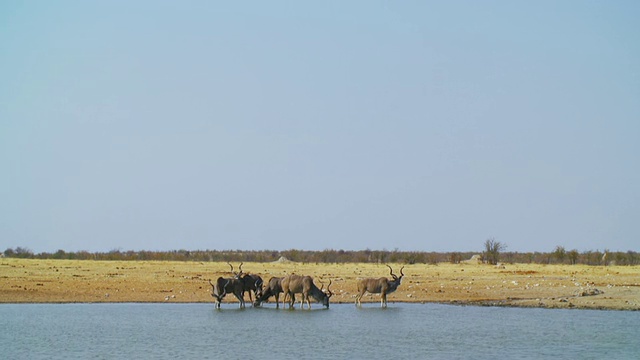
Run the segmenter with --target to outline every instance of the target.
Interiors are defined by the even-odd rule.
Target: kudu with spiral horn
[[[387,307],[387,294],[391,293],[397,290],[398,287],[401,283],[402,278],[404,275],[402,271],[405,266],[401,267],[399,277],[394,274],[392,269],[389,265],[385,265],[390,268],[390,274],[394,280],[390,280],[386,277],[377,278],[369,278],[359,279],[357,283],[358,294],[357,295],[355,301],[356,306],[361,306],[361,299],[365,292],[373,293],[377,294],[377,293],[381,294],[381,307]]]
[[[245,291],[249,293],[249,297],[251,302],[253,303],[252,291],[256,299],[262,295],[263,285],[263,279],[259,275],[255,274],[244,273],[242,270],[242,262],[239,267],[239,273],[234,273],[236,278],[237,278],[242,282],[243,286],[243,297]],[[231,267],[233,273],[233,266],[228,263]]]
[[[227,278],[219,277],[214,285],[209,279],[209,283],[212,287],[212,296],[215,300],[216,307],[220,308],[222,300],[227,294],[231,293],[238,299],[240,308],[244,308],[245,304],[243,294],[243,284],[242,280],[238,278],[238,273],[233,272],[233,267],[230,263],[231,271],[235,276],[231,278]]]

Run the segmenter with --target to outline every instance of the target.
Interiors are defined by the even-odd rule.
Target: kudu
[[[244,308],[245,304],[244,299],[242,295],[243,291],[243,284],[239,279],[235,278],[227,278],[219,277],[214,285],[209,279],[209,282],[213,289],[212,294],[215,300],[216,307],[220,308],[222,300],[228,293],[232,293],[238,300],[240,304],[240,308]]]
[[[400,268],[400,277],[396,276],[393,272],[392,268],[388,265],[386,265],[390,270],[390,274],[393,278],[393,280],[383,277],[377,279],[375,278],[369,278],[359,279],[357,283],[358,294],[356,297],[355,302],[356,306],[361,306],[361,299],[365,292],[374,293],[381,293],[381,307],[387,307],[387,294],[391,293],[397,290],[398,286],[401,284],[401,280],[404,275],[402,271],[404,266]]]
[[[295,293],[302,293],[301,308],[304,308],[304,302],[306,301],[309,309],[311,309],[310,297],[312,297],[318,302],[322,302],[323,306],[329,309],[329,298],[333,295],[329,288],[331,284],[331,279],[330,281],[326,293],[317,287],[313,282],[313,278],[309,276],[303,276],[292,274],[283,278],[281,283],[284,294],[284,298],[283,302],[286,301],[288,295],[290,297],[289,308],[293,308],[295,301]]]
[[[260,296],[256,295],[256,299],[253,305],[255,307],[260,306],[261,303],[267,301],[272,296],[274,296],[276,301],[276,308],[279,308],[279,294],[283,292],[282,285],[281,283],[283,279],[282,277],[271,277],[269,281],[266,286],[263,290]]]
[[[231,268],[232,273],[234,273],[236,278],[237,278],[242,282],[243,286],[242,296],[244,297],[244,293],[245,291],[249,293],[250,302],[254,303],[253,302],[252,291],[256,299],[262,294],[263,280],[259,275],[243,273],[242,268],[243,263],[240,264],[238,273],[233,272],[233,267],[229,262],[228,264]]]

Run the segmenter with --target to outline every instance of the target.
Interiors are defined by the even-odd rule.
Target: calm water
[[[390,303],[388,309],[380,309],[377,304],[365,304],[360,310],[352,305],[333,305],[327,310],[316,304],[313,310],[277,310],[271,303],[262,308],[239,309],[233,304],[224,304],[218,311],[210,304],[19,304],[0,305],[0,356],[4,359],[117,359],[151,358],[270,359],[347,359],[393,358],[404,359],[529,359],[552,358],[575,359],[637,359],[640,355],[640,312],[467,307],[431,304],[412,304]]]

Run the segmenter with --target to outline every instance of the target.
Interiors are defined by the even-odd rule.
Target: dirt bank
[[[399,289],[388,297],[389,302],[431,302],[481,305],[630,310],[640,310],[640,267],[619,266],[605,267],[601,266],[517,264],[498,266],[471,263],[455,264],[443,263],[436,265],[415,264],[404,266],[405,276]],[[0,260],[0,303],[132,302],[212,302],[210,281],[220,276],[230,276],[227,263],[207,262],[94,261],[10,259],[4,258]],[[304,264],[292,262],[244,263],[243,271],[258,274],[266,281],[272,276],[282,276],[293,273],[315,276],[316,283],[332,281],[333,303],[353,303],[356,290],[356,279],[360,277],[380,277],[389,275],[388,267],[376,264]],[[365,295],[362,302],[380,302],[379,295]],[[398,276],[400,264],[391,264]],[[228,296],[225,301],[234,302],[233,296]]]

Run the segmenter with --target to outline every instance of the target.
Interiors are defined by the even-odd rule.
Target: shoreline
[[[388,295],[389,303],[432,303],[461,306],[509,307],[640,311],[640,266],[607,266],[518,264],[505,264],[498,266],[474,263],[440,263],[436,265],[426,264],[390,264],[398,275],[401,266],[405,266],[402,282],[397,291]],[[231,275],[227,263],[216,262],[136,261],[52,260],[1,258],[0,263],[0,304],[132,303],[212,303],[210,280]],[[266,282],[272,276],[283,276],[293,273],[313,276],[318,287],[332,279],[332,304],[353,304],[356,292],[356,279],[363,277],[389,277],[389,269],[383,264],[358,263],[318,264],[286,262],[278,263],[247,263],[242,266],[244,271],[260,275]],[[361,302],[368,304],[380,303],[380,296],[365,294]],[[222,303],[238,303],[234,296],[227,296]]]
[[[388,305],[399,304],[410,304],[423,305],[434,304],[448,306],[469,307],[488,307],[511,308],[536,309],[561,310],[574,310],[578,311],[582,310],[599,311],[640,311],[640,309],[627,309],[611,307],[552,306],[547,306],[525,305],[509,302],[498,301],[478,302],[467,302],[451,301],[447,302],[425,301],[407,301],[398,300],[394,301],[388,301]],[[206,301],[194,302],[185,302],[131,301],[90,302],[80,301],[67,301],[65,302],[0,302],[0,306],[7,305],[85,305],[108,304],[141,304],[139,305],[152,304],[183,305],[209,304],[213,307],[215,303]],[[362,302],[369,308],[377,308],[380,306],[371,306],[374,304],[379,305],[379,302],[370,301],[368,302]],[[356,306],[351,302],[332,302],[331,305],[341,305]],[[236,305],[237,301],[223,302],[227,305],[231,304]],[[315,305],[314,309],[318,309],[318,303],[311,302]],[[295,311],[299,309],[299,303],[296,303]],[[247,309],[254,307],[247,304]],[[274,306],[272,310],[278,310]]]

